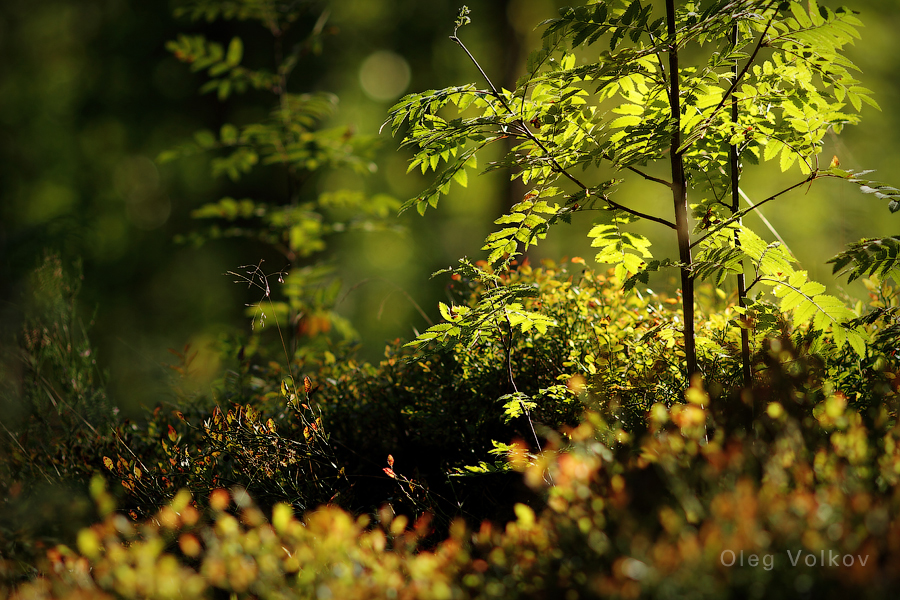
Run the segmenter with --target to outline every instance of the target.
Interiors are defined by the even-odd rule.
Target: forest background
[[[241,184],[210,177],[207,154],[159,165],[158,154],[190,139],[196,130],[259,118],[260,103],[238,94],[221,103],[213,94],[197,94],[206,77],[192,72],[164,47],[180,33],[201,33],[224,44],[239,34],[249,54],[271,52],[271,38],[259,26],[221,21],[212,24],[173,18],[174,4],[99,0],[72,2],[5,0],[0,7],[0,248],[0,343],[8,343],[23,319],[28,275],[51,249],[69,265],[82,260],[83,279],[79,307],[91,328],[99,367],[108,373],[110,401],[126,415],[137,416],[169,395],[171,349],[181,351],[188,343],[198,354],[191,374],[202,388],[233,358],[216,353],[216,341],[229,332],[250,330],[245,305],[259,300],[257,293],[237,284],[225,272],[263,260],[266,272],[286,268],[285,260],[260,244],[222,239],[199,247],[175,241],[197,227],[190,212],[225,195],[241,197]],[[378,358],[387,340],[411,337],[428,326],[416,305],[436,320],[438,301],[445,299],[445,281],[428,277],[463,256],[482,259],[481,244],[493,220],[524,193],[496,171],[453,190],[443,209],[420,217],[411,211],[395,219],[400,230],[349,233],[328,242],[343,288],[337,309],[357,328],[363,358]],[[449,39],[458,2],[402,0],[343,0],[315,7],[316,16],[327,11],[322,52],[304,57],[293,80],[298,92],[329,91],[340,97],[339,109],[328,124],[375,137],[390,105],[404,93],[468,82],[484,85],[472,65]],[[900,131],[900,82],[897,60],[900,14],[891,0],[857,0],[850,7],[862,13],[864,42],[847,51],[884,111],[866,109],[862,125],[846,129],[840,139],[827,139],[823,156],[838,155],[843,169],[876,169],[876,179],[896,182]],[[768,206],[762,211],[813,278],[841,291],[825,261],[859,238],[896,234],[882,207],[840,182],[824,182]],[[511,88],[541,33],[534,27],[566,3],[544,0],[483,0],[471,3],[473,23],[466,31],[467,44],[495,80]],[[319,191],[349,188],[406,201],[428,185],[425,176],[406,172],[409,156],[385,132],[375,156],[377,170],[366,178],[350,171],[330,171],[309,184]],[[594,255],[585,234],[592,224],[587,217],[571,224],[571,235],[555,231],[528,258]],[[741,180],[751,198],[786,187],[788,179],[772,164]],[[631,180],[619,192],[650,212],[671,202],[649,182]],[[658,292],[675,289],[668,274],[650,282]],[[747,224],[771,240],[774,236],[751,214]],[[648,229],[642,232],[673,255],[669,242]],[[863,288],[844,288],[852,296],[860,296]]]

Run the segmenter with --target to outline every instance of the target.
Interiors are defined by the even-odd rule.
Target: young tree
[[[212,153],[211,176],[225,177],[252,190],[249,197],[238,199],[228,196],[195,209],[191,215],[211,225],[186,237],[197,244],[213,239],[236,237],[255,240],[281,255],[288,265],[283,272],[266,273],[258,264],[233,274],[242,282],[259,289],[277,322],[287,323],[292,354],[336,331],[344,338],[354,337],[351,324],[333,310],[341,287],[330,264],[322,256],[332,235],[353,231],[375,231],[393,227],[387,220],[400,203],[390,196],[345,189],[320,193],[308,183],[327,170],[345,168],[366,176],[376,169],[372,156],[379,141],[373,136],[357,136],[350,125],[327,128],[322,125],[337,111],[338,97],[327,92],[304,92],[311,83],[297,77],[311,57],[321,52],[328,33],[329,11],[311,2],[282,3],[272,0],[188,0],[175,13],[196,20],[234,20],[258,25],[257,35],[271,44],[273,61],[245,56],[243,38],[234,35],[227,44],[211,41],[201,34],[181,34],[165,46],[180,60],[209,77],[200,92],[213,93],[224,103],[245,92],[256,92],[246,104],[252,109],[244,113],[266,115],[264,119],[222,124],[218,132],[198,130],[193,141],[161,154],[158,161],[165,163],[185,155],[201,152]],[[285,300],[273,303],[268,279],[278,277]],[[249,309],[256,322],[263,325],[266,315],[258,303]]]
[[[694,326],[694,284],[707,279],[719,286],[730,275],[736,275],[743,329],[743,384],[750,385],[750,327],[760,334],[776,325],[775,312],[789,314],[794,327],[807,326],[863,353],[866,339],[853,311],[808,277],[781,243],[768,243],[741,223],[745,214],[790,192],[826,177],[846,179],[889,203],[891,213],[900,209],[900,192],[843,169],[836,158],[824,166],[819,161],[824,135],[858,121],[862,103],[878,106],[853,75],[857,69],[841,52],[856,37],[861,24],[851,10],[768,0],[666,1],[663,16],[654,16],[654,5],[638,0],[615,0],[562,9],[559,17],[544,22],[543,46],[532,53],[515,90],[498,89],[456,34],[471,19],[463,6],[452,37],[478,68],[487,88],[470,84],[405,96],[391,111],[387,122],[395,134],[408,122],[403,144],[417,148],[411,168],[438,173],[432,186],[403,206],[424,213],[455,181],[464,186],[481,150],[501,138],[517,140],[513,150],[485,170],[508,168],[533,189],[495,224],[503,226],[487,237],[484,249],[494,270],[509,269],[514,259],[547,235],[550,226],[587,210],[601,213],[589,234],[599,263],[611,263],[627,290],[664,267],[680,271],[685,375],[700,372]],[[508,329],[553,326],[538,314],[518,312],[513,321],[508,306],[528,290],[510,290],[467,311],[446,310],[447,322],[427,330],[413,344],[446,344],[472,340],[484,324],[505,314]],[[745,163],[754,165],[778,158],[781,171],[800,170],[797,182],[756,202],[740,203],[740,176]],[[670,189],[673,205],[667,216],[647,213],[633,201],[613,199],[622,175],[638,176]],[[654,259],[650,240],[627,227],[642,219],[672,230],[678,242],[678,259]],[[748,297],[765,285],[779,304]],[[668,177],[656,177],[656,164],[667,166]],[[489,277],[466,263],[468,275]]]

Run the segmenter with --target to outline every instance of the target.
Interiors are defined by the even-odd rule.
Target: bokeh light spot
[[[144,156],[134,156],[122,160],[117,166],[114,175],[114,184],[118,193],[123,197],[126,203],[128,218],[137,227],[144,230],[151,230],[159,227],[167,221],[171,212],[171,203],[168,197],[160,190],[159,181],[159,175],[155,164],[148,158]]]
[[[360,66],[359,79],[363,92],[372,99],[378,101],[389,101],[398,98],[408,88],[410,81],[410,66],[404,58],[395,53],[383,50],[375,52],[367,57]]]

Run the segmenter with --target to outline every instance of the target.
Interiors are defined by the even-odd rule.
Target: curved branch
[[[590,194],[590,188],[567,171],[552,155],[543,142],[530,131],[522,119],[518,118],[516,123],[525,136],[539,147],[550,162],[553,170],[569,179],[588,194]],[[504,107],[511,116],[520,117],[518,113],[511,108],[503,96],[494,85],[486,73],[472,54],[461,40],[454,34],[450,39],[456,43],[464,50],[486,81],[491,89],[492,94]],[[675,230],[675,224],[661,218],[638,211],[617,203],[604,196],[604,201],[614,208],[624,211],[634,216],[649,220],[666,226]],[[671,187],[669,183],[649,176],[631,167],[626,167],[631,170],[650,180],[659,182]]]
[[[759,202],[754,206],[742,210],[736,213],[731,217],[712,229],[705,235],[699,238],[691,244],[691,248],[699,244],[722,229],[739,220],[744,216],[768,202],[796,188],[813,181],[819,178],[829,176],[814,171],[805,179],[765,199]]]
[[[731,97],[738,85],[749,70],[761,48],[767,45],[766,36],[777,15],[777,14],[770,18],[757,43],[751,55],[741,71],[736,75],[731,85],[725,93],[720,101],[709,115],[697,129],[698,131],[702,131],[709,127],[709,125],[712,120],[724,106],[729,97]],[[683,153],[684,148],[678,150]]]

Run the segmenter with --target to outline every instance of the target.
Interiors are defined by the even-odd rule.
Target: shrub
[[[512,463],[547,504],[539,511],[516,503],[514,521],[498,526],[485,522],[473,530],[456,521],[445,538],[427,549],[422,545],[430,530],[427,516],[413,522],[384,508],[373,522],[367,515],[356,519],[336,507],[319,509],[296,521],[290,505],[277,504],[267,519],[242,488],[215,491],[200,504],[184,491],[149,520],[134,524],[112,510],[112,500],[98,478],[91,486],[106,519],[78,535],[78,552],[62,547],[50,552],[43,577],[18,589],[15,598],[75,598],[87,594],[132,598],[205,597],[215,589],[235,593],[240,597],[273,598],[303,597],[514,598],[576,597],[669,598],[793,597],[798,593],[836,599],[852,593],[879,599],[898,587],[896,535],[899,506],[893,492],[900,469],[900,430],[886,407],[869,427],[841,394],[805,393],[797,381],[817,378],[813,370],[781,365],[785,352],[798,359],[793,348],[773,349],[771,385],[755,393],[767,405],[753,432],[719,423],[706,392],[699,384],[689,389],[687,404],[652,405],[646,435],[628,436],[594,412],[575,428],[564,428],[539,458],[528,459],[523,445],[512,450]]]

